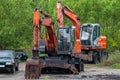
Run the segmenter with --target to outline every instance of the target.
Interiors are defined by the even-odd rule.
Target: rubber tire
[[[75,64],[75,66],[79,73],[81,71],[80,64]]]
[[[79,71],[84,71],[84,64],[82,62],[81,66],[81,70]]]
[[[19,65],[16,65],[18,66],[14,69],[17,71],[19,71]]]
[[[15,73],[16,70],[14,65],[11,69],[11,73]]]
[[[93,64],[98,64],[99,62],[98,56],[97,53],[94,53],[93,58],[93,62],[92,60]]]
[[[78,63],[79,64],[75,64],[75,66],[79,73],[81,70],[81,62],[80,58],[76,58],[78,59],[76,60]]]
[[[108,53],[104,51],[103,50],[101,58],[101,62],[103,62],[107,60],[108,58]]]

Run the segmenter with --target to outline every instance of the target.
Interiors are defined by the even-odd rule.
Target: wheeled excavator
[[[82,54],[84,54],[80,56],[84,56],[82,58],[84,61],[91,62],[95,64],[99,63],[100,62],[104,61],[108,59],[108,54],[106,50],[106,38],[107,40],[106,36],[102,36],[100,33],[100,24],[96,23],[92,24],[94,23],[85,23],[87,24],[82,24],[81,32],[81,36],[82,48]]]
[[[42,69],[43,71],[49,68],[51,72],[53,70],[51,69],[58,68],[67,69],[71,72],[75,74],[78,74],[78,72],[83,71],[84,67],[82,61],[81,63],[81,58],[77,55],[81,53],[81,46],[80,35],[80,31],[79,29],[81,26],[79,17],[72,11],[68,8],[66,7],[63,9],[67,17],[71,20],[74,25],[75,26],[59,27],[58,28],[57,38],[54,32],[54,24],[51,17],[43,11],[38,8],[35,9],[33,17],[33,26],[34,24],[33,31],[33,35],[34,47],[32,51],[33,52],[33,56],[32,59],[28,59],[26,62],[25,73],[25,78],[28,79],[38,79],[41,74]],[[46,28],[48,36],[44,39],[41,39],[40,36],[41,33],[40,32],[41,26],[44,26]],[[39,55],[40,53],[42,54],[46,54],[49,56],[44,56],[40,57]],[[42,19],[40,16],[40,14],[43,14],[44,16]]]
[[[91,62],[95,64],[99,63],[98,62],[106,60],[108,57],[108,53],[105,51],[106,47],[106,36],[100,36],[100,24],[95,23],[97,24],[87,23],[86,24],[82,24],[81,28],[79,28],[80,32],[79,35],[80,33],[81,47],[81,53],[79,55],[83,61],[87,62]],[[64,15],[66,16],[64,11],[63,8],[61,1],[58,1],[57,5],[58,21],[58,26],[60,27],[64,27]]]

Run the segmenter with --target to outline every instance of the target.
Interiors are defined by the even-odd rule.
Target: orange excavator
[[[81,26],[79,17],[72,11],[69,8],[65,7],[64,6],[63,10],[67,17],[71,20],[74,25],[75,26],[63,27],[58,27],[58,29],[57,38],[54,32],[54,24],[51,17],[43,11],[42,11],[38,8],[35,9],[33,18],[33,22],[34,26],[33,31],[34,47],[32,51],[33,52],[33,56],[32,59],[28,59],[26,62],[25,73],[25,78],[28,79],[38,79],[41,74],[41,70],[43,72],[48,69],[49,73],[50,72],[54,71],[52,70],[58,68],[68,70],[73,73],[76,74],[84,69],[83,67],[83,63],[81,62],[81,58],[77,55],[81,53],[81,47],[80,36],[80,32],[79,30],[80,26]],[[40,32],[41,26],[45,26],[45,27],[47,31],[48,36],[44,39],[40,39]],[[49,56],[45,56],[39,57],[39,54],[46,54]],[[40,16],[40,14],[43,14],[44,16],[42,19]]]
[[[79,55],[82,60],[86,62],[86,61],[89,62],[95,63],[95,64],[101,61],[103,61],[107,59],[108,57],[108,53],[105,51],[106,47],[106,36],[100,36],[100,25],[98,24],[90,24],[86,23],[88,24],[82,24],[82,26],[77,26],[78,27],[77,29],[81,32],[76,34],[80,34],[80,38],[79,38],[81,42],[81,46],[80,50],[81,48],[81,53]],[[63,11],[65,10],[63,9],[61,1],[60,0],[57,4],[58,21],[58,26],[60,27],[64,27],[64,15],[66,16],[67,13]],[[78,22],[75,23],[78,24],[80,23]],[[74,22],[73,25],[75,26],[77,25],[74,25]],[[71,16],[73,16],[72,14]],[[76,18],[78,18],[77,16]]]

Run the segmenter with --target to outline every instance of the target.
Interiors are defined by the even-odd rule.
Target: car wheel
[[[15,70],[16,72],[14,65],[11,70],[11,73],[15,73]]]
[[[18,66],[14,69],[17,71],[19,70],[19,65],[16,65]]]
[[[27,60],[27,57],[24,59]]]

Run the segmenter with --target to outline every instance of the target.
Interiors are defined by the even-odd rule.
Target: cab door
[[[71,29],[67,27],[63,27],[65,28],[59,28],[58,39],[57,38],[58,50],[58,54],[67,54],[68,52],[69,50],[70,52],[71,46]]]
[[[98,39],[100,36],[100,26],[98,25],[94,25],[93,33],[92,38],[92,45],[98,45]]]

